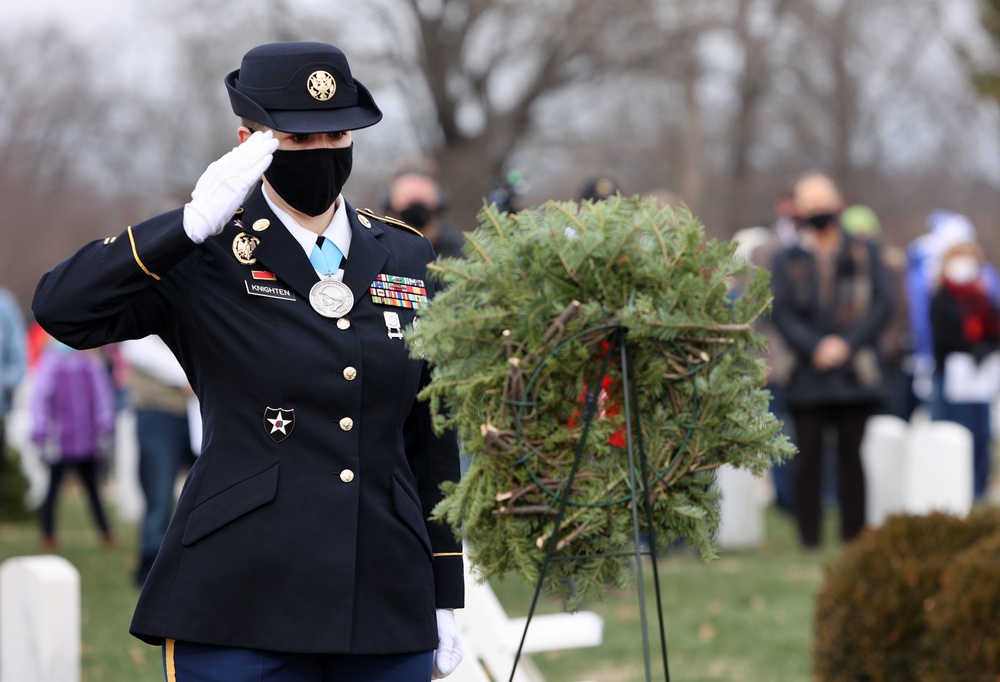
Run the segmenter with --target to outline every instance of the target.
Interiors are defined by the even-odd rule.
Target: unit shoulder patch
[[[424,238],[424,234],[417,229],[397,219],[386,216],[381,216],[366,208],[357,208],[356,210],[358,214],[381,222],[408,230]]]

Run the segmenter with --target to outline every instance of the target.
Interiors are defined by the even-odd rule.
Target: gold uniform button
[[[266,230],[270,226],[270,222],[267,218],[263,218],[254,222],[252,226],[253,230],[258,232]]]
[[[343,371],[343,375],[345,379],[349,381],[353,381],[357,376],[357,370],[353,367],[348,366]]]
[[[339,424],[342,430],[346,431],[350,431],[353,427],[354,423],[352,418],[348,417],[345,417],[340,420]]]
[[[341,330],[346,330],[350,328],[351,324],[350,320],[346,318],[339,318],[336,323],[336,326]]]
[[[355,476],[354,472],[349,469],[344,469],[340,474],[340,479],[345,483],[349,483],[353,481]]]

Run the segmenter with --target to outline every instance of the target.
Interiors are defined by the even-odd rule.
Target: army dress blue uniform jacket
[[[196,246],[184,232],[180,209],[129,227],[122,235],[88,244],[41,279],[32,304],[36,319],[53,337],[80,349],[158,333],[179,359],[203,408],[203,451],[189,475],[158,556],[140,596],[129,631],[153,645],[166,638],[215,645],[300,653],[401,653],[431,650],[437,646],[435,609],[463,606],[462,549],[448,527],[426,520],[441,495],[439,485],[460,475],[455,436],[435,437],[426,403],[414,398],[429,377],[426,363],[411,358],[402,338],[386,321],[384,312],[396,313],[403,329],[415,318],[413,309],[375,304],[368,289],[381,273],[422,280],[434,255],[428,240],[408,229],[366,218],[347,206],[353,236],[343,278],[356,299],[351,311],[338,320],[325,318],[311,308],[308,292],[318,278],[304,251],[269,208],[258,185],[238,215],[217,235]],[[275,409],[291,424],[273,423]],[[249,258],[244,245],[259,239]]]

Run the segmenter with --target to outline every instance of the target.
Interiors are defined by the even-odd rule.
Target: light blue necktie
[[[332,240],[319,236],[310,256],[310,261],[316,270],[329,276],[334,274],[341,267],[343,260],[343,254]]]

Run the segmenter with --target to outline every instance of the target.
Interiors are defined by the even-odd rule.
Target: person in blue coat
[[[6,421],[12,409],[15,392],[25,376],[27,365],[26,342],[26,330],[21,310],[11,292],[0,287],[0,476],[6,464]]]
[[[450,674],[462,657],[452,609],[463,606],[462,548],[451,529],[428,519],[444,483],[460,476],[455,434],[435,435],[427,404],[415,397],[430,378],[426,363],[409,355],[402,335],[435,291],[425,267],[436,255],[425,237],[403,224],[351,206],[341,193],[354,162],[351,131],[378,123],[382,115],[367,89],[353,77],[344,52],[325,43],[285,42],[256,46],[225,79],[234,112],[241,118],[238,146],[206,169],[186,206],[131,226],[117,236],[92,242],[40,279],[33,302],[34,316],[49,333],[76,349],[158,334],[178,358],[202,407],[203,452],[189,474],[165,538],[140,595],[130,629],[140,639],[162,647],[166,680],[421,681]]]

